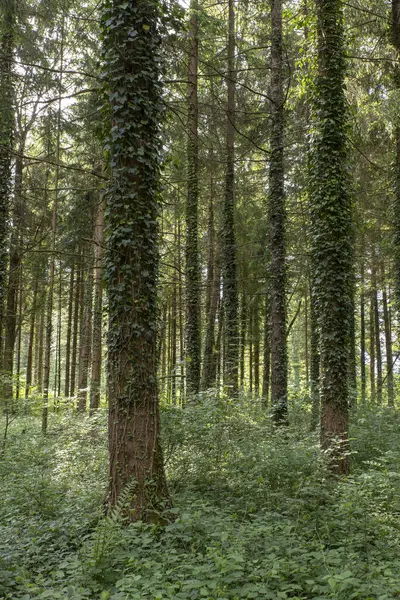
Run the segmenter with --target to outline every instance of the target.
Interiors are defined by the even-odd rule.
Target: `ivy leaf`
[[[150,25],[146,24],[143,24],[142,27],[145,32],[148,32],[150,29]]]

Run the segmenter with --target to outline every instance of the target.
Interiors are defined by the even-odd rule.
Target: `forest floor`
[[[19,417],[11,424],[4,455],[0,459],[0,599],[133,600],[196,599],[211,600],[270,599],[317,600],[322,598],[388,600],[400,597],[400,412],[365,408],[352,415],[351,442],[352,475],[338,482],[328,476],[315,433],[310,434],[308,406],[296,401],[292,402],[290,427],[276,431],[256,400],[227,403],[209,396],[197,407],[162,409],[164,452],[177,520],[165,527],[138,523],[123,527],[118,510],[106,519],[102,513],[106,482],[107,449],[106,414],[103,410],[93,418],[66,411],[51,414],[48,436],[41,436],[39,416]]]

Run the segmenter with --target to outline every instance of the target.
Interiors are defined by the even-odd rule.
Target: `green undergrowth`
[[[206,600],[273,599],[363,599],[384,600],[400,598],[400,414],[395,411],[360,410],[352,416],[351,443],[352,476],[337,483],[328,476],[315,432],[310,434],[307,406],[296,400],[291,407],[291,426],[274,431],[270,417],[257,401],[244,400],[229,404],[208,394],[199,405],[162,410],[164,452],[176,520],[165,527],[136,523],[124,528],[118,509],[105,518],[104,503],[107,472],[106,413],[87,418],[66,411],[51,416],[48,436],[42,438],[38,417],[17,417],[10,427],[4,454],[0,459],[0,599],[127,600],[200,599]]]

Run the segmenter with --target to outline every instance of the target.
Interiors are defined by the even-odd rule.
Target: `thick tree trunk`
[[[224,342],[225,346],[224,367],[224,384],[227,388],[230,395],[237,396],[238,390],[239,337],[238,322],[237,258],[236,252],[235,223],[235,83],[236,78],[235,65],[235,17],[234,0],[228,0],[228,75],[227,88],[228,92],[227,103],[226,171],[225,176],[225,192],[222,213],[223,224],[222,239],[222,267],[224,310]]]
[[[323,448],[328,449],[331,455],[331,469],[338,474],[345,474],[349,472],[348,447],[348,411],[349,407],[348,372],[349,338],[350,334],[353,284],[352,211],[347,172],[347,147],[346,142],[347,110],[344,88],[345,65],[343,19],[341,0],[316,0],[318,48],[318,72],[316,81],[315,100],[316,130],[311,158],[311,192],[313,293],[315,297],[320,339],[321,391],[321,443]]]
[[[149,0],[129,0],[122,6],[115,2],[106,12],[106,17],[116,26],[104,28],[104,43],[109,69],[107,81],[113,104],[113,127],[110,135],[111,173],[111,187],[108,196],[108,250],[105,268],[108,287],[109,310],[108,352],[109,428],[109,503],[116,505],[122,493],[128,494],[131,509],[126,513],[130,520],[160,521],[159,512],[168,506],[169,500],[160,441],[160,426],[157,381],[157,354],[156,350],[158,249],[159,171],[158,157],[160,153],[159,123],[161,119],[162,93],[160,79],[158,22],[160,17],[158,4]],[[127,35],[134,29],[135,37]]]
[[[185,252],[186,258],[186,362],[187,392],[189,396],[197,394],[200,387],[201,361],[201,328],[200,323],[201,279],[198,240],[198,179],[199,157],[198,128],[198,18],[199,5],[197,0],[191,0],[190,9],[190,42],[188,79],[189,83],[188,98],[188,144],[187,148],[188,188],[186,208],[186,248]]]
[[[0,25],[2,32],[0,44],[0,108],[1,112],[0,127],[0,352],[3,348],[4,306],[7,273],[8,251],[8,221],[11,185],[11,171],[14,131],[14,93],[12,72],[13,66],[15,15],[16,4],[15,0],[8,0],[5,4]],[[0,354],[0,364],[3,364],[3,356]],[[8,396],[9,388],[5,390]]]
[[[285,228],[286,217],[284,183],[284,103],[283,80],[283,47],[282,24],[282,0],[271,0],[271,124],[270,147],[269,182],[269,237],[270,267],[269,271],[271,302],[271,398],[274,409],[274,419],[277,424],[287,422],[287,358],[286,335],[286,299]]]
[[[103,311],[102,285],[103,265],[104,222],[104,202],[101,198],[94,234],[95,252],[94,277],[94,292],[93,331],[92,342],[93,346],[90,394],[90,411],[96,410],[100,405],[101,374],[102,356],[102,333]]]

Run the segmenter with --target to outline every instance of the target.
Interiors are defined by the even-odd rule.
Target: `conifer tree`
[[[111,105],[113,122],[108,142],[111,162],[111,180],[106,209],[108,250],[105,265],[109,305],[108,359],[109,431],[109,501],[112,506],[117,503],[121,493],[129,489],[131,494],[129,516],[131,520],[154,520],[158,511],[168,503],[168,495],[159,436],[160,429],[157,382],[156,345],[157,311],[158,237],[160,126],[162,115],[162,90],[160,80],[160,67],[159,4],[154,0],[129,0],[123,3],[109,1],[103,15],[104,52],[106,71],[105,79]]]

